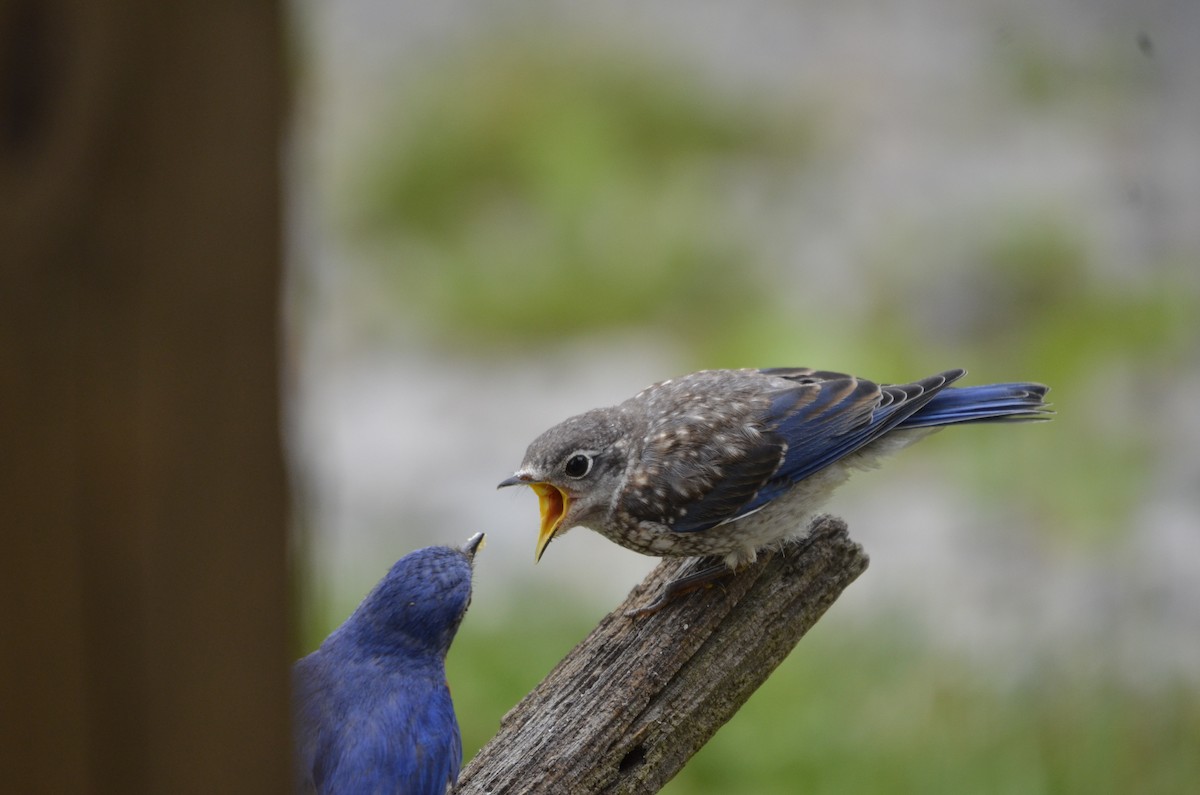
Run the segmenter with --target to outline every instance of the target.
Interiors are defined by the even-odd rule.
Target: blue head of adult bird
[[[539,560],[550,541],[576,526],[585,526],[634,551],[655,556],[716,556],[731,570],[754,561],[758,552],[788,539],[804,539],[818,509],[853,470],[871,467],[881,458],[945,425],[987,422],[1010,422],[1047,419],[1050,413],[1043,399],[1049,388],[1033,382],[951,387],[966,371],[950,370],[908,384],[886,385],[849,375],[803,368],[707,370],[652,385],[617,406],[591,410],[551,427],[529,445],[518,471],[499,486],[528,485],[538,494],[541,522],[535,554]]]
[[[295,664],[293,672],[293,702],[297,788],[301,792],[329,795],[400,793],[407,795],[444,795],[456,782],[462,756],[461,739],[445,675],[445,658],[470,601],[473,562],[484,536],[476,533],[461,549],[441,546],[422,548],[399,559],[347,620],[316,649]]]

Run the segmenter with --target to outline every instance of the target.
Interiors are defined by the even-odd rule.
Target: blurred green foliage
[[[783,162],[794,168],[814,147],[813,127],[802,114],[770,114],[742,98],[716,102],[691,79],[663,68],[578,49],[507,48],[482,51],[435,74],[417,95],[404,98],[403,112],[367,156],[350,192],[347,214],[351,237],[370,248],[400,311],[419,318],[443,339],[477,347],[507,342],[538,343],[605,328],[651,323],[697,345],[723,336],[753,313],[763,285],[747,230],[730,218],[748,176],[769,180]]]
[[[869,265],[877,285],[865,303],[865,332],[839,341],[842,356],[862,373],[924,374],[933,365],[967,367],[966,384],[1028,379],[1047,383],[1058,415],[1050,425],[1017,433],[980,430],[941,435],[935,445],[924,445],[920,454],[955,462],[949,474],[974,488],[981,507],[1015,493],[1039,512],[1029,519],[1057,536],[1090,542],[1120,537],[1133,529],[1132,517],[1159,473],[1160,417],[1147,407],[1158,399],[1143,386],[1170,372],[1191,368],[1200,335],[1200,293],[1196,272],[1169,262],[1150,262],[1108,275],[1096,268],[1099,255],[1085,225],[1062,208],[998,208],[993,215],[973,223],[966,231],[951,219],[945,230],[931,229],[927,234],[955,236],[949,248],[957,264],[925,261],[938,244],[919,236],[900,245],[891,240]],[[830,335],[815,336],[823,346]]]
[[[1134,687],[1091,665],[1071,670],[1030,668],[1028,678],[1004,681],[973,663],[913,643],[893,625],[845,632],[829,621],[819,624],[737,715],[697,754],[663,792],[672,795],[832,793],[1009,793],[1019,795],[1046,793],[1183,793],[1200,778],[1200,694],[1183,686]],[[500,719],[590,629],[596,618],[561,607],[485,627],[467,620],[449,657],[448,672],[464,737],[464,754],[468,759],[497,731]]]

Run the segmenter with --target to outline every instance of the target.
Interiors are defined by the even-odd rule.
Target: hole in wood
[[[642,744],[638,744],[631,749],[622,759],[619,764],[619,771],[623,774],[627,773],[644,761],[646,754],[646,750]]]

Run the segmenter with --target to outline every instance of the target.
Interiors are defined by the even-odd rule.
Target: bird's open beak
[[[484,548],[485,534],[481,532],[475,534],[461,547],[461,551],[470,559],[473,561],[475,555]]]
[[[551,484],[533,481],[530,475],[518,473],[500,483],[497,488],[501,488],[516,485],[529,485],[538,496],[541,522],[535,554],[535,561],[539,561],[546,548],[560,527],[570,505],[570,498],[566,493]]]
[[[548,545],[560,527],[570,505],[570,499],[567,494],[551,484],[543,483],[530,483],[531,487],[538,496],[540,516],[541,521],[535,554],[535,562],[539,561]]]

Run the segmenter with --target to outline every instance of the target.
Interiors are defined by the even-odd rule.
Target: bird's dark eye
[[[567,459],[564,466],[564,471],[569,477],[576,478],[581,478],[587,475],[591,470],[593,463],[592,457],[583,453],[576,453]]]

